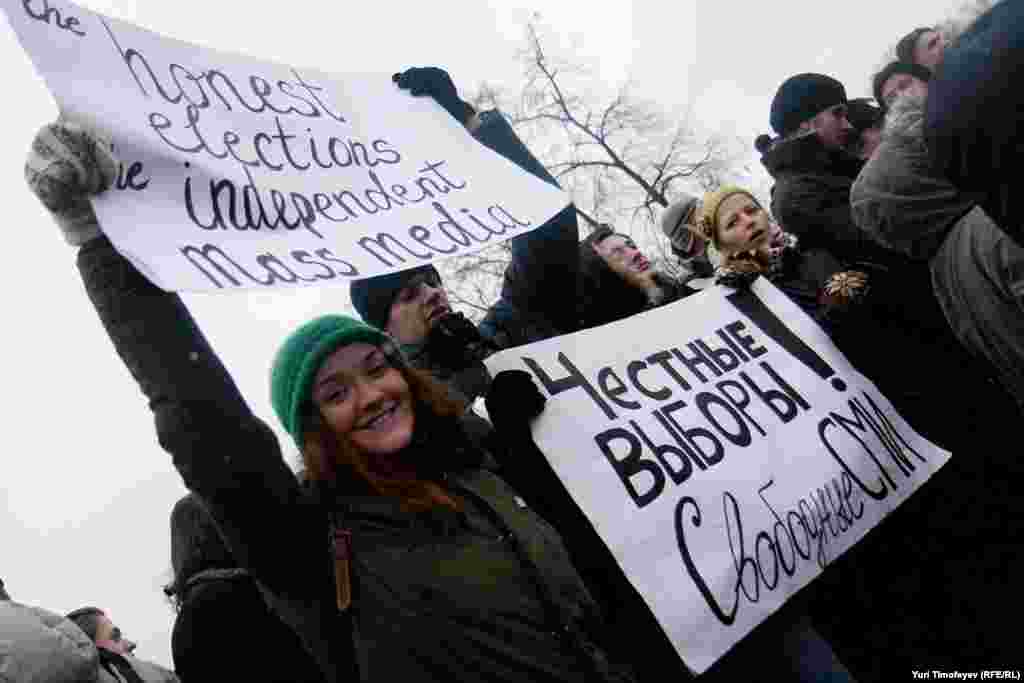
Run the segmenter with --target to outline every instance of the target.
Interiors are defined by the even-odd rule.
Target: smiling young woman
[[[458,511],[460,503],[436,482],[422,476],[424,471],[434,471],[443,466],[442,462],[423,463],[412,457],[419,451],[411,446],[418,427],[421,434],[431,431],[432,423],[456,421],[464,408],[451,397],[443,385],[426,373],[409,367],[389,336],[352,318],[334,315],[317,318],[300,327],[285,342],[278,353],[272,373],[272,399],[279,418],[300,445],[307,481],[336,487],[340,481],[360,482],[377,494],[396,498],[408,510],[424,511],[438,505]]]

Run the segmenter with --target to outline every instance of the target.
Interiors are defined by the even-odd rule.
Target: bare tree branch
[[[726,140],[700,135],[688,122],[672,119],[655,104],[633,96],[629,82],[609,92],[602,79],[592,74],[582,60],[562,57],[546,43],[543,25],[535,15],[525,28],[525,44],[518,54],[524,72],[518,90],[504,89],[482,83],[470,101],[479,108],[499,108],[524,141],[573,199],[582,235],[602,224],[623,220],[650,232],[655,261],[668,272],[679,269],[657,225],[661,208],[668,206],[681,190],[702,191],[720,186],[735,162]],[[471,317],[483,313],[497,294],[510,253],[506,245],[442,263],[449,291],[458,290],[451,300],[465,304]]]

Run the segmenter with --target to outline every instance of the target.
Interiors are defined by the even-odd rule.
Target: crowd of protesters
[[[1003,1],[953,39],[934,28],[919,28],[898,41],[897,58],[873,77],[873,98],[848,99],[844,85],[823,73],[799,73],[780,84],[768,114],[773,133],[759,136],[754,144],[774,182],[770,207],[747,188],[725,185],[702,197],[681,196],[661,214],[661,226],[679,268],[662,270],[613,225],[598,225],[583,239],[571,204],[536,230],[515,238],[499,296],[477,325],[453,310],[439,272],[429,265],[353,282],[350,297],[359,317],[324,315],[302,325],[280,344],[271,372],[271,405],[303,458],[300,476],[288,468],[275,434],[250,408],[180,297],[149,282],[106,238],[88,200],[111,185],[118,162],[95,135],[69,121],[48,124],[35,136],[26,166],[27,182],[75,248],[84,287],[105,329],[153,410],[158,437],[190,491],[171,512],[174,673],[134,657],[134,647],[101,609],[87,607],[63,616],[12,601],[0,582],[0,679],[23,681],[643,681],[692,678],[656,619],[533,441],[530,424],[545,408],[545,398],[525,371],[489,372],[483,360],[501,350],[609,323],[685,298],[715,284],[741,289],[764,277],[810,315],[861,372],[875,382],[914,428],[953,453],[953,459],[893,514],[701,676],[701,680],[890,681],[893,671],[1014,667],[1017,634],[1001,618],[1016,609],[1013,569],[1022,561],[1016,483],[1021,475],[1006,434],[1024,406],[1024,251],[1010,206],[1019,151],[1016,77],[1024,19],[1020,3]],[[473,138],[542,180],[558,185],[498,111],[480,111],[463,101],[446,71],[426,66],[394,75],[397,87],[435,99]]]

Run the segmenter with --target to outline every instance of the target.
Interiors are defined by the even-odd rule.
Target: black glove
[[[473,107],[459,98],[456,88],[449,74],[442,69],[435,67],[416,67],[393,75],[392,79],[400,88],[408,90],[412,96],[430,96],[460,123],[464,125],[476,112]]]
[[[519,428],[528,427],[530,421],[540,415],[546,405],[546,398],[537,387],[531,374],[522,370],[503,370],[496,375],[485,398],[485,405],[492,423],[500,431],[505,431],[509,428]]]
[[[473,363],[480,361],[495,350],[482,336],[474,324],[462,313],[452,312],[444,315],[433,324],[427,336],[425,347],[425,352],[430,359],[451,370],[458,370]]]

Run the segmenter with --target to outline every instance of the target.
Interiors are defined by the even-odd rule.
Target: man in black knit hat
[[[869,239],[853,222],[849,199],[850,189],[864,162],[847,152],[847,146],[857,133],[848,119],[848,102],[845,89],[839,81],[823,74],[805,73],[788,78],[779,88],[771,105],[770,124],[781,138],[762,156],[762,162],[776,181],[772,202],[772,213],[788,232],[796,235],[804,249],[824,248],[841,261],[851,264],[861,261],[887,260],[883,250]]]

